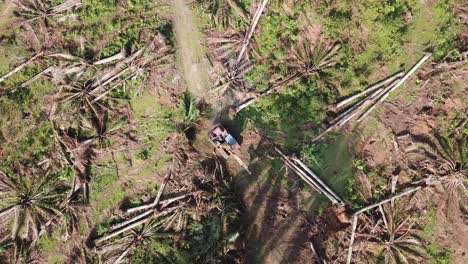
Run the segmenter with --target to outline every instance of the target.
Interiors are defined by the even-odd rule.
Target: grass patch
[[[125,192],[122,186],[118,182],[118,176],[113,172],[107,170],[103,170],[102,172],[94,170],[93,174],[94,176],[92,181],[90,184],[90,203],[94,211],[93,215],[99,220],[106,217],[106,211],[116,209],[118,204],[120,203],[125,196]]]
[[[39,247],[43,253],[49,254],[50,253],[54,251],[60,242],[55,236],[51,236],[51,235],[46,234],[42,236],[41,236],[39,240]]]
[[[429,257],[430,257],[429,263],[434,264],[448,264],[453,263],[452,259],[452,255],[450,251],[442,247],[435,236],[437,229],[437,222],[438,224],[436,212],[434,208],[430,208],[428,212],[424,216],[424,228],[422,231],[421,236],[424,240],[428,242],[426,249]]]
[[[346,189],[349,181],[354,178],[353,160],[348,148],[349,136],[338,136],[331,142],[327,144],[323,143],[305,146],[301,152],[301,158],[303,162],[310,166],[313,171],[333,190],[344,200],[349,200],[350,198]]]

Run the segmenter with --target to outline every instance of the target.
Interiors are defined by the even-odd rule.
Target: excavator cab
[[[236,139],[220,124],[217,124],[211,128],[208,133],[210,140],[212,143],[223,157],[227,158],[232,155],[232,151],[239,148],[239,145]]]
[[[240,146],[236,139],[220,124],[218,123],[209,130],[208,134],[210,141],[215,147],[216,152],[218,153],[226,159],[231,157],[239,163],[243,169],[244,169],[250,174],[248,167],[241,159],[237,154],[240,154]]]

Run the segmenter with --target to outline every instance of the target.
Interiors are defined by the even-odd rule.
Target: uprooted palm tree
[[[237,32],[232,29],[229,29],[224,32],[212,31],[208,32],[208,47],[210,52],[215,58],[217,60],[224,64],[231,60],[235,59],[238,55],[242,48],[244,42],[245,36],[241,33]]]
[[[155,199],[152,203],[140,206],[126,210],[127,214],[134,214],[130,218],[110,226],[108,234],[95,241],[105,260],[111,263],[115,263],[131,255],[141,242],[150,240],[150,233],[156,237],[160,234],[167,238],[168,231],[177,234],[188,233],[197,249],[197,256],[201,254],[209,259],[229,255],[233,249],[233,244],[239,236],[238,230],[241,226],[238,221],[240,213],[237,201],[229,190],[224,188],[225,184],[225,170],[216,159],[210,159],[200,162],[196,158],[198,154],[190,146],[186,146],[176,139],[178,144],[174,150],[165,181],[161,186]],[[207,228],[215,232],[209,235],[204,233]],[[120,244],[121,242],[126,245],[115,248],[115,243]],[[201,219],[213,219],[209,224]],[[200,222],[200,225],[193,225],[194,222]],[[160,258],[168,257],[163,254]],[[163,192],[166,185],[166,193]],[[204,240],[209,237],[210,241]]]
[[[163,231],[164,223],[161,219],[154,219],[147,223],[146,223],[139,227],[131,230],[127,233],[124,233],[121,237],[105,243],[99,246],[98,251],[99,255],[104,259],[105,263],[111,263],[116,264],[125,262],[137,248],[155,240],[166,239],[174,237],[176,233]],[[157,254],[160,259],[165,262],[170,262],[164,252],[151,252]]]
[[[243,60],[238,63],[232,60],[225,63],[222,73],[218,74],[218,77],[215,83],[216,88],[214,91],[224,94],[229,91],[230,92],[239,93],[251,92],[254,88],[254,86],[249,84],[245,79],[246,75],[254,68],[254,64],[247,60]]]
[[[124,130],[124,128],[128,127],[128,120],[126,115],[121,113],[116,112],[102,111],[97,116],[90,119],[83,118],[80,125],[81,131],[86,138],[97,141],[102,147],[111,147],[106,141],[113,137],[114,139],[118,137],[121,138],[128,138],[127,131]]]
[[[70,10],[78,8],[82,6],[81,0],[67,0],[60,4],[52,7],[51,1],[37,0],[16,0],[12,1],[17,5],[18,9],[18,15],[27,19],[30,21],[36,19],[41,18],[45,18],[61,14]]]
[[[356,235],[357,242],[353,251],[359,251],[359,254],[355,254],[355,257],[372,261],[377,260],[384,263],[415,263],[423,260],[427,258],[426,250],[422,241],[418,234],[419,230],[415,226],[414,214],[412,214],[395,201],[394,204],[387,204],[382,206],[379,213],[375,212],[369,215],[363,215],[359,216],[361,225],[357,230],[359,230]]]
[[[60,207],[64,197],[64,188],[60,184],[57,176],[51,173],[47,173],[39,175],[16,175],[10,174],[0,171],[0,195],[2,203],[2,208],[0,211],[0,227],[11,230],[10,238],[13,240],[22,240],[37,241],[44,226],[47,222],[54,219],[59,220],[63,215]]]
[[[384,247],[383,253],[385,261],[385,263],[410,263],[419,261],[426,256],[426,251],[422,242],[417,233],[417,231],[414,227],[415,223],[412,223],[411,216],[400,210],[401,208],[397,206],[393,207],[390,205],[386,205],[384,212],[387,224],[381,242]]]
[[[464,132],[455,131],[446,135],[434,130],[433,137],[429,137],[419,138],[422,142],[422,148],[429,160],[425,160],[421,164],[424,173],[433,177],[435,181],[440,180],[446,189],[448,194],[447,201],[448,207],[454,204],[458,204],[463,208],[466,204],[468,197],[468,134]]]
[[[236,58],[240,52],[244,43],[244,36],[241,34],[232,30],[221,33],[215,32],[211,32],[208,40],[208,44],[210,51],[219,63],[216,63],[214,69],[214,74],[216,79],[215,84],[216,89],[214,90],[224,95],[227,91],[234,91],[247,92],[251,90],[252,86],[245,81],[245,77],[249,71],[253,69],[254,65],[247,57],[238,62],[237,63]],[[248,45],[249,49],[252,45]]]
[[[294,46],[291,47],[289,54],[283,62],[289,69],[289,75],[283,76],[270,81],[271,84],[269,88],[255,97],[247,100],[243,102],[236,107],[236,111],[238,112],[263,97],[287,87],[303,78],[307,78],[337,64],[339,60],[338,52],[340,48],[340,44],[333,44],[319,33],[311,33],[312,29],[306,29],[301,32],[297,41]]]
[[[233,21],[232,18],[234,14],[238,15],[244,23],[248,23],[248,15],[241,5],[237,0],[198,0],[198,2],[206,6],[208,12],[211,16],[217,26],[223,28],[227,28],[233,25]]]
[[[321,35],[319,35],[317,40],[315,35],[306,31],[304,31],[299,34],[299,38],[295,46],[291,48],[289,55],[286,59],[285,62],[288,67],[293,73],[287,80],[293,78],[287,82],[295,81],[298,78],[308,77],[325,69],[333,66],[340,60],[337,53],[340,48],[340,44],[331,44],[330,41],[325,38]]]

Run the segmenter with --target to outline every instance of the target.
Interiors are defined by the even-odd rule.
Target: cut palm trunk
[[[354,215],[356,215],[360,214],[369,210],[380,206],[384,204],[392,201],[398,198],[408,195],[417,191],[421,189],[423,187],[419,186],[417,186],[408,189],[398,194],[392,196],[374,204],[367,206],[357,211]]]
[[[368,88],[361,92],[346,99],[339,102],[336,106],[337,109],[340,109],[357,99],[367,94],[384,86],[401,77],[405,74],[405,73],[401,71],[391,76],[390,76],[385,79],[378,82],[368,87]]]
[[[339,204],[343,204],[343,202],[339,196],[332,190],[328,187],[326,183],[321,180],[317,175],[300,160],[296,158],[292,158],[292,160],[293,160],[299,164],[302,168],[308,172],[308,174],[312,176],[316,182],[317,182],[327,191],[325,192],[332,196],[335,201],[334,203]]]
[[[102,59],[97,61],[92,64],[94,65],[98,65],[107,64],[125,58],[126,54],[125,50],[123,48],[120,52],[114,55],[107,58]]]
[[[251,39],[256,28],[260,18],[268,2],[268,0],[263,0],[262,4],[261,5],[257,10],[253,18],[253,20],[250,28],[248,34],[247,34],[240,52],[236,61],[237,64],[241,62],[244,57]]]
[[[239,105],[235,107],[236,114],[237,113],[241,112],[240,111],[254,103],[260,99],[270,94],[290,85],[301,78],[302,78],[303,74],[294,74],[282,81],[281,81],[277,84],[273,85],[265,91],[257,95],[256,97],[248,99]]]
[[[303,162],[296,158],[291,158],[287,156],[283,153],[275,146],[275,151],[279,154],[286,163],[286,165],[290,168],[302,179],[314,189],[319,193],[324,195],[334,204],[343,204],[343,202],[324,182],[310,169],[306,166]]]
[[[56,15],[67,11],[71,9],[78,8],[82,6],[82,4],[81,0],[68,0],[63,3],[52,8],[50,10],[48,13],[50,15]]]
[[[95,241],[96,244],[102,243],[102,242],[121,234],[138,226],[142,224],[147,222],[152,219],[165,216],[171,213],[180,207],[181,206],[175,206],[177,207],[170,208],[164,211],[160,212],[154,211],[152,210],[149,212],[154,213],[128,226],[121,229],[115,230],[107,235],[103,237],[96,240]]]
[[[316,191],[320,194],[322,194],[322,191],[321,191],[319,186],[310,179],[305,172],[300,169],[299,167],[289,160],[289,158],[279,151],[279,153],[277,149],[277,151],[282,157],[288,167],[292,170],[304,181],[309,185]]]
[[[132,213],[138,211],[144,210],[145,209],[152,208],[156,207],[159,203],[160,199],[167,184],[169,180],[172,173],[169,172],[167,176],[165,178],[163,183],[160,187],[159,189],[156,197],[152,204],[146,205],[128,209],[126,212],[128,213]]]
[[[374,105],[373,105],[356,121],[359,122],[361,121],[366,117],[379,105],[388,98],[389,94],[400,86],[418,69],[424,62],[428,60],[432,53],[428,53],[415,64],[395,85],[386,91],[385,92]]]
[[[23,88],[31,84],[36,81],[41,77],[46,74],[54,70],[55,68],[51,66],[42,71],[33,77],[22,84],[21,85]]]
[[[43,52],[40,52],[38,53],[25,62],[21,64],[12,70],[1,77],[0,78],[0,83],[7,79],[9,77],[18,72],[35,61],[37,58],[43,55]]]
[[[132,212],[140,211],[146,209],[147,211],[140,214],[123,222],[115,224],[109,227],[109,230],[112,231],[123,227],[132,223],[149,215],[153,212],[156,211],[160,211],[167,207],[169,205],[175,202],[185,198],[194,194],[190,193],[186,194],[162,201],[160,205],[159,209],[152,205],[154,204],[154,203],[147,205],[141,206],[134,208],[132,208]]]
[[[352,225],[352,231],[350,240],[350,244],[348,249],[347,262],[345,263],[349,264],[351,263],[352,257],[353,244],[354,242],[357,225],[358,217],[356,214],[353,218]]]
[[[130,245],[129,244],[126,248],[113,263],[113,264],[117,264],[122,262],[126,256],[130,251],[136,242],[135,240],[134,243],[133,241]]]
[[[345,124],[355,116],[363,110],[370,104],[370,100],[379,95],[383,90],[383,88],[380,88],[380,89],[376,91],[343,113],[333,120],[331,122],[329,127],[324,131],[314,138],[311,142],[313,143],[319,140],[326,134],[335,128],[343,126]]]

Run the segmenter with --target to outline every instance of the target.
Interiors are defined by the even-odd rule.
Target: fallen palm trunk
[[[301,74],[295,74],[282,81],[275,85],[274,85],[265,91],[256,96],[256,97],[248,99],[237,106],[235,108],[236,113],[239,113],[240,111],[254,103],[260,99],[266,96],[287,86],[288,86],[303,77],[302,76]]]
[[[39,52],[28,60],[15,68],[11,71],[7,73],[1,77],[0,78],[0,83],[7,79],[7,78],[21,70],[32,63],[33,62],[39,57],[43,55],[43,52]]]
[[[80,58],[69,54],[63,53],[52,53],[54,54],[50,54],[46,56],[49,57],[61,59],[72,61],[79,61],[83,63],[84,63],[84,60]]]
[[[378,89],[382,87],[403,76],[404,72],[403,73],[402,71],[390,76],[385,79],[378,82],[368,87],[368,88],[361,92],[346,99],[339,102],[336,106],[337,110],[347,105],[356,99],[359,98],[368,93]]]
[[[251,174],[250,169],[249,171],[248,167],[236,154],[232,153],[232,157],[237,161],[244,170],[246,170],[248,174]]]
[[[394,200],[403,196],[405,196],[410,194],[421,189],[423,187],[419,186],[417,186],[408,189],[398,194],[392,196],[374,204],[367,206],[361,209],[354,213],[354,215],[357,215],[384,204]]]
[[[381,96],[385,91],[384,89],[380,89],[375,92],[375,93],[371,95],[369,99],[364,100],[360,106],[347,116],[340,121],[339,121],[337,125],[340,127],[341,127],[348,123],[350,120],[359,115],[369,107],[372,103],[374,99],[375,98]],[[391,84],[394,85],[395,83]]]
[[[128,80],[136,76],[134,75],[136,74],[132,74],[122,79],[117,83],[110,88],[105,91],[100,95],[98,96],[92,101],[93,103],[97,102],[106,96],[115,89],[126,82]]]
[[[169,173],[165,178],[163,183],[159,189],[156,197],[152,204],[145,205],[133,208],[126,210],[126,213],[132,213],[134,212],[156,207],[158,205],[163,192],[170,178],[171,173]],[[184,196],[182,197],[187,197],[185,196]]]
[[[177,206],[161,212],[153,211],[149,211],[154,214],[142,219],[124,228],[117,230],[116,230],[101,238],[96,240],[95,241],[96,244],[102,243],[102,242],[121,234],[151,220],[151,219],[161,217],[173,212],[174,211],[180,207],[181,206]]]
[[[257,10],[253,18],[253,20],[251,26],[247,35],[244,41],[244,43],[239,54],[237,59],[236,64],[240,63],[244,56],[251,39],[256,28],[260,18],[268,2],[268,0],[264,0],[261,5]]]
[[[98,90],[102,89],[103,88],[113,81],[117,79],[126,73],[130,71],[131,72],[135,70],[137,68],[134,66],[130,66],[128,67],[123,69],[118,72],[117,74],[113,75],[107,79],[106,79],[101,83],[97,82],[93,83],[92,87],[95,88],[89,93],[92,94],[96,94]]]
[[[135,240],[134,243],[133,241],[130,245],[129,244],[126,248],[113,263],[113,264],[117,264],[121,262],[130,251],[136,242]]]
[[[341,127],[342,126],[348,122],[353,117],[358,113],[364,109],[369,103],[365,103],[367,102],[376,96],[384,90],[381,88],[370,95],[343,113],[333,120],[331,122],[329,127],[317,136],[311,141],[313,143],[319,140],[327,133],[339,126]]]
[[[74,8],[78,8],[82,6],[82,2],[79,0],[68,0],[61,4],[53,7],[53,8],[49,9],[51,10],[47,13],[50,15],[56,15],[64,12]]]
[[[42,71],[33,77],[22,84],[19,86],[24,87],[25,87],[29,85],[37,80],[44,75],[54,70],[55,68],[51,66]]]
[[[350,121],[350,120],[359,115],[370,105],[371,105],[373,101],[380,97],[395,86],[400,80],[401,79],[395,79],[390,85],[385,88],[382,88],[378,90],[365,99],[361,102],[360,101],[360,106],[355,110],[338,123],[338,126],[342,127],[344,125]]]
[[[97,61],[92,64],[94,65],[100,65],[105,64],[125,58],[126,52],[125,54],[125,50],[123,50],[118,53],[114,55],[107,58],[102,59]]]
[[[303,180],[308,184],[316,191],[320,194],[322,194],[322,192],[320,189],[320,187],[309,178],[304,171],[303,171],[292,162],[291,162],[287,156],[282,153],[282,152],[275,148],[275,152],[276,150],[281,156],[285,162],[287,167],[288,166],[291,169]]]
[[[357,120],[358,122],[362,120],[379,105],[385,100],[388,98],[389,94],[403,84],[425,61],[427,61],[432,54],[428,53],[422,58],[404,75],[402,79],[392,87],[385,92],[376,103]]]
[[[111,231],[116,230],[128,225],[141,219],[144,218],[152,213],[154,213],[153,209],[151,209],[138,215],[137,216],[120,223],[113,225],[109,227],[109,231]]]
[[[280,148],[275,147],[275,151],[279,154],[286,163],[287,166],[289,167],[314,189],[321,194],[323,194],[334,204],[343,204],[343,202],[325,183],[300,160],[296,158],[291,158],[287,156],[278,149]]]
[[[325,184],[317,175],[300,160],[296,158],[293,157],[292,159],[298,163],[303,169],[307,171],[309,175],[311,175],[314,179],[316,181],[327,191],[327,193],[331,195],[335,199],[336,203],[342,204],[343,202],[340,197]]]
[[[356,121],[359,122],[369,115],[370,111],[371,112],[388,97],[390,93],[400,86],[431,56],[431,54],[427,54],[416,64],[400,79],[399,78],[402,73],[398,73],[390,77],[385,80],[378,83],[380,88],[371,88],[374,90],[379,89],[373,93],[365,98],[330,122],[330,126],[328,128],[313,139],[312,142],[315,142],[322,138],[325,134],[337,127],[342,127],[352,119],[357,116],[360,115]],[[342,103],[338,103],[337,108],[338,108],[348,104],[348,103],[354,99],[347,98]],[[390,83],[386,88],[381,88],[384,85]],[[356,94],[355,98],[359,97]],[[363,113],[361,112],[366,111]]]
[[[353,244],[354,242],[357,225],[358,216],[356,214],[354,217],[353,215],[352,226],[352,231],[350,241],[350,245],[348,250],[347,261],[346,263],[349,264],[351,263],[352,256]]]
[[[132,212],[140,211],[142,210],[149,209],[149,210],[138,215],[132,218],[120,223],[118,223],[109,227],[109,231],[115,230],[127,225],[140,219],[145,217],[150,214],[155,210],[157,210],[158,209],[153,206],[154,203],[151,204],[138,207],[134,208],[133,208]],[[166,200],[162,202],[160,207],[159,210],[162,210],[172,203],[192,195],[191,192],[190,194],[186,194],[169,199]],[[128,210],[127,213],[129,213]]]

